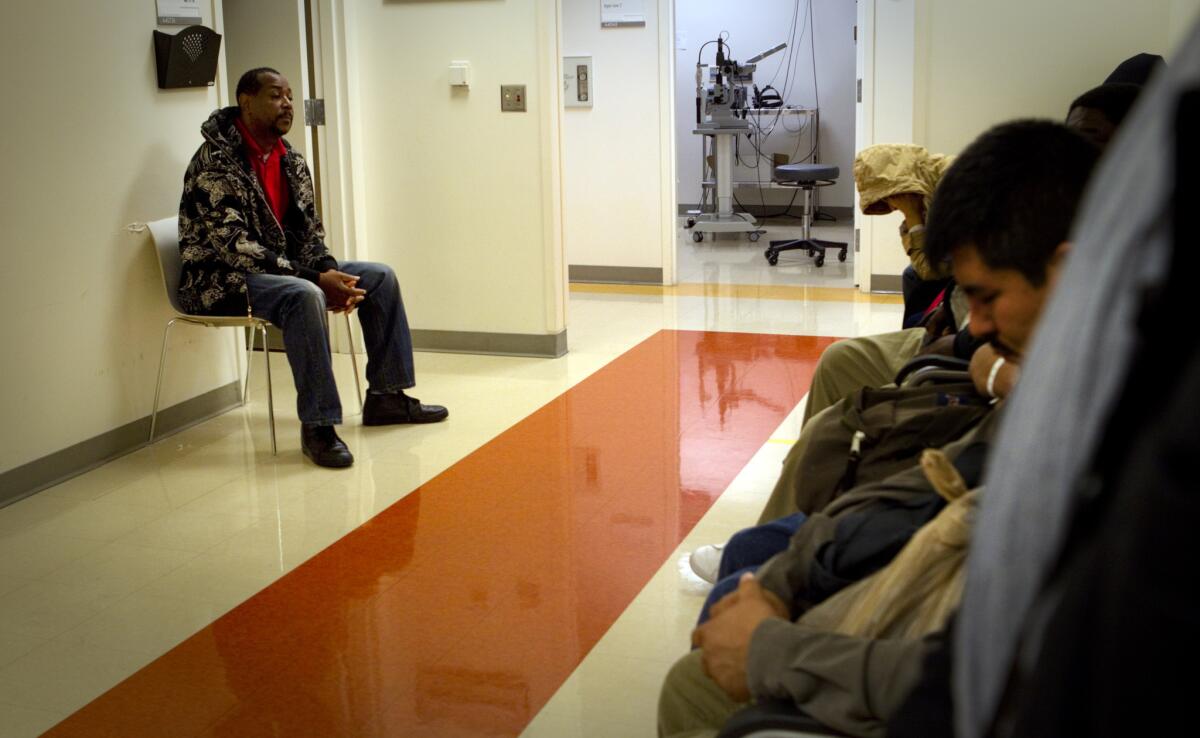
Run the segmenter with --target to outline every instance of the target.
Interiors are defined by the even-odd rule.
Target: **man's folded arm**
[[[751,694],[758,699],[782,699],[791,701],[798,710],[828,727],[859,736],[883,736],[886,731],[886,722],[898,709],[920,678],[923,661],[941,635],[936,634],[921,640],[889,640],[854,637],[812,628],[771,617],[760,624],[751,638],[747,667],[747,681]]]

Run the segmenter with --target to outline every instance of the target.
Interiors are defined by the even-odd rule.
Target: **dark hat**
[[[1162,56],[1145,53],[1140,53],[1122,62],[1105,80],[1105,84],[1114,83],[1125,83],[1139,85],[1145,85],[1151,76],[1161,68],[1165,68],[1166,64]]]

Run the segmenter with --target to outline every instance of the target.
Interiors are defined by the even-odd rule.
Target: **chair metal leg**
[[[160,364],[157,379],[148,443],[152,443],[154,439],[157,415],[164,372],[166,351],[170,330],[176,322],[176,318],[168,321],[164,330],[164,336],[160,353]]]
[[[357,394],[360,406],[360,414],[363,412],[365,405],[355,347],[353,336],[353,331],[349,313],[345,314],[350,354],[353,368]]]
[[[265,324],[260,326],[261,330],[266,367],[268,390],[268,403],[269,419],[272,449],[272,454],[277,456],[277,446],[275,422],[273,408],[273,391],[269,357],[270,352],[269,350],[267,328]]]
[[[252,354],[255,338],[255,330],[253,326],[247,326],[243,335],[243,340],[246,344],[246,370],[242,396],[242,406],[246,404],[248,397],[248,389],[252,363]]]

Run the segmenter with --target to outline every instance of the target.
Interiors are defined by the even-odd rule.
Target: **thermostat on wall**
[[[470,87],[470,65],[469,61],[451,61],[449,69],[450,85],[454,87]]]

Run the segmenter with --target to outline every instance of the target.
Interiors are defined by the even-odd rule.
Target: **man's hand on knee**
[[[751,574],[746,574],[741,579],[737,590],[724,598],[712,608],[710,620],[695,630],[692,636],[693,645],[702,649],[702,661],[705,671],[731,698],[744,702],[750,698],[746,675],[747,661],[750,642],[754,632],[762,621],[771,617],[787,618],[788,612],[783,602],[771,592],[764,590]]]
[[[325,294],[328,306],[335,312],[352,312],[357,305],[365,298],[366,291],[356,287],[359,277],[331,269],[320,274],[318,285]]]

